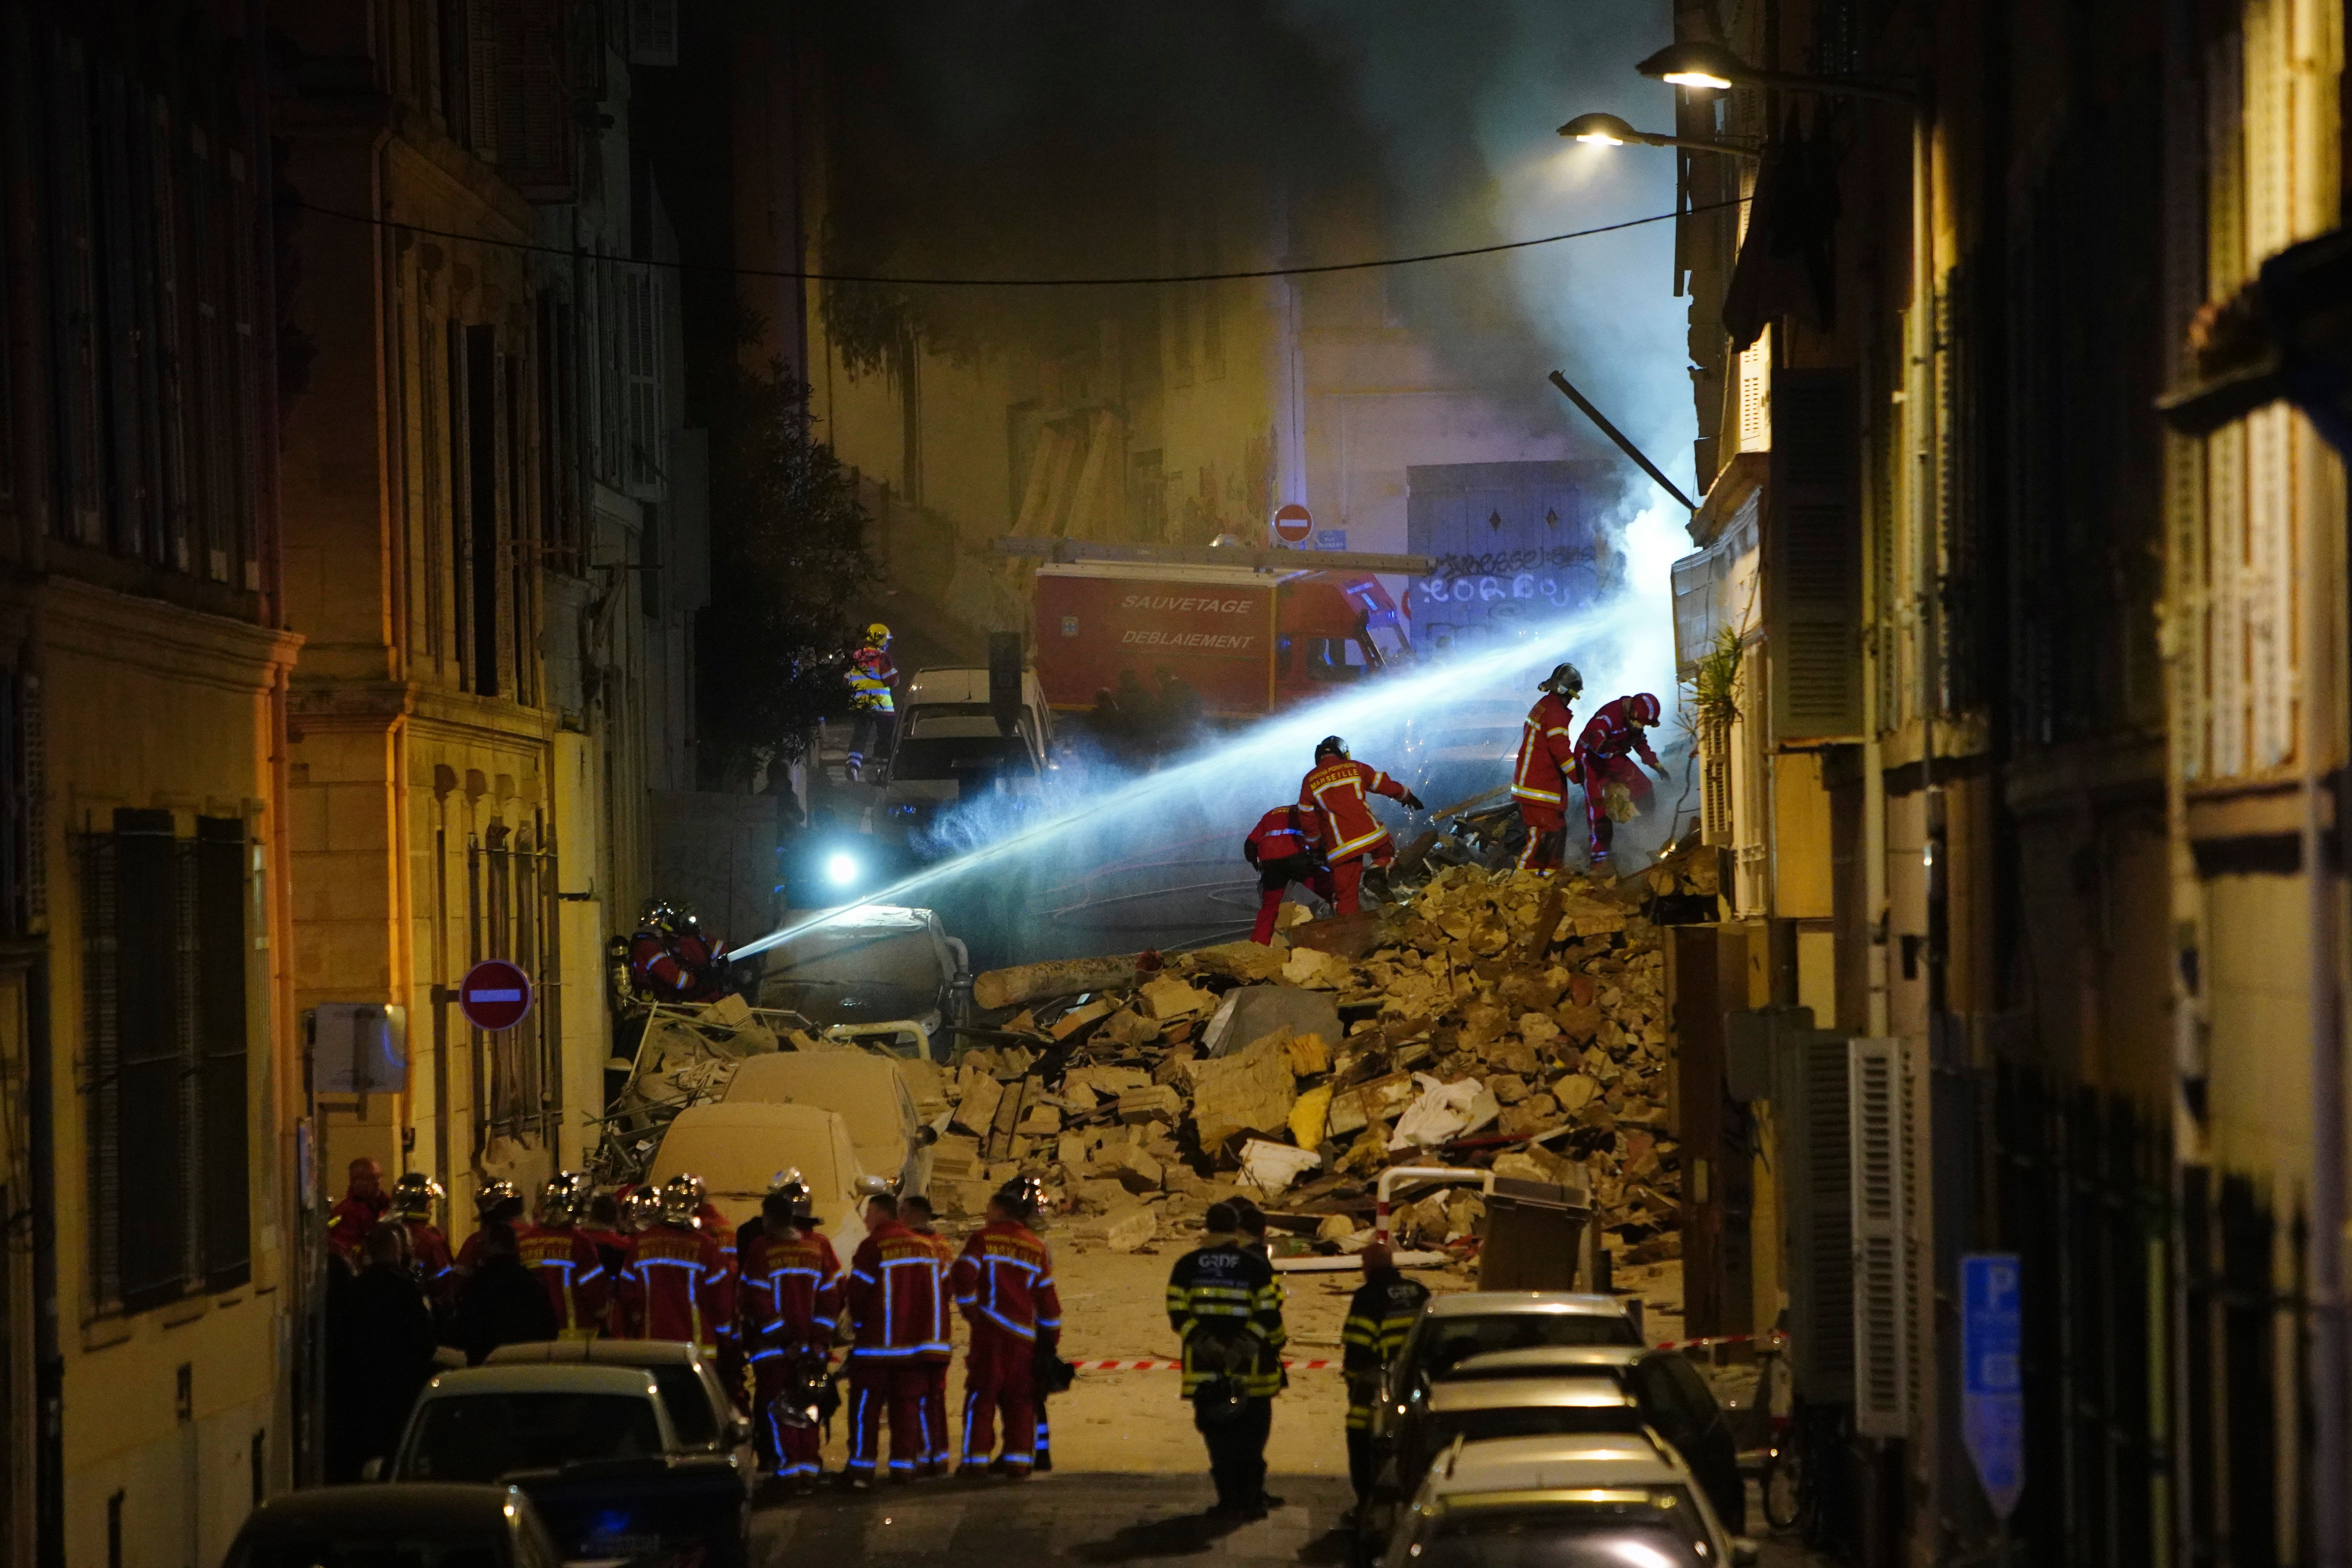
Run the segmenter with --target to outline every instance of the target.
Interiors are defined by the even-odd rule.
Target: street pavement
[[[1205,1474],[1054,1473],[1023,1482],[949,1480],[887,1484],[864,1494],[833,1490],[767,1505],[754,1516],[754,1568],[788,1568],[851,1562],[884,1568],[1045,1568],[1055,1563],[1098,1568],[1216,1555],[1247,1562],[1298,1563],[1339,1568],[1348,1562],[1348,1537],[1340,1519],[1352,1499],[1343,1478],[1276,1475],[1267,1484],[1285,1502],[1264,1520],[1234,1526],[1205,1517],[1214,1495]],[[1791,1542],[1768,1539],[1761,1543],[1762,1568],[1822,1568],[1823,1561]]]

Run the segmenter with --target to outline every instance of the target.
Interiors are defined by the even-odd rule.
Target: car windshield
[[[386,1537],[380,1532],[361,1536],[314,1531],[241,1542],[229,1556],[224,1568],[507,1568],[511,1559],[504,1540],[487,1530],[467,1538]]]
[[[532,1392],[465,1394],[425,1401],[399,1467],[399,1479],[468,1482],[492,1481],[515,1471],[559,1467],[583,1461],[656,1456],[663,1451],[654,1405],[641,1397],[614,1394]]]
[[[698,1369],[690,1363],[668,1363],[647,1368],[656,1378],[657,1389],[678,1442],[682,1447],[699,1447],[716,1446],[719,1435],[709,1395]]]
[[[1705,1548],[1704,1528],[1684,1489],[1664,1488],[1643,1492],[1586,1494],[1591,1500],[1531,1502],[1504,1506],[1448,1506],[1418,1532],[1404,1559],[1414,1568],[1722,1568]]]
[[[1473,1442],[1496,1438],[1560,1435],[1614,1434],[1638,1433],[1643,1426],[1642,1413],[1632,1405],[1610,1405],[1522,1407],[1455,1412],[1429,1416],[1429,1451],[1437,1453],[1460,1436]]]
[[[1551,1311],[1427,1319],[1418,1359],[1432,1376],[1440,1376],[1468,1356],[1494,1352],[1566,1346],[1639,1345],[1641,1337],[1629,1318],[1614,1314]]]
[[[982,778],[991,774],[1034,775],[1037,768],[1024,739],[1019,736],[919,736],[900,742],[891,760],[891,778],[910,781],[937,781]]]

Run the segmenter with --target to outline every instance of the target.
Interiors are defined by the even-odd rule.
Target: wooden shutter
[[[250,952],[248,848],[245,822],[236,818],[199,818],[192,851],[198,976],[195,1023],[199,1151],[200,1246],[205,1287],[219,1290],[244,1283],[250,1274],[249,1138],[247,991]]]
[[[1848,1099],[1853,1262],[1853,1381],[1856,1429],[1866,1436],[1902,1436],[1907,1433],[1911,1388],[1909,1362],[1908,1079],[1900,1039],[1856,1039],[1850,1041]]]
[[[182,1033],[179,866],[169,810],[123,810],[115,812],[113,1009],[119,1041],[117,1121],[119,1186],[116,1220],[119,1236],[121,1303],[132,1312],[179,1295],[187,1274],[189,1054]]]
[[[497,136],[500,171],[509,183],[533,202],[570,201],[574,182],[570,89],[567,79],[562,9],[559,0],[495,0]]]
[[[1848,1043],[1844,1037],[1803,1030],[1777,1044],[1771,1065],[1771,1096],[1779,1141],[1794,1374],[1810,1400],[1836,1404],[1853,1398],[1854,1370]]]
[[[624,269],[624,412],[625,470],[631,493],[641,499],[659,499],[662,412],[660,392],[659,287],[652,268],[633,265]]]
[[[629,56],[632,65],[669,67],[678,64],[678,19],[677,0],[627,0],[629,22]]]
[[[1773,437],[1765,515],[1763,550],[1772,740],[1777,744],[1861,740],[1864,722],[1860,648],[1860,549],[1856,467],[1856,388],[1851,371],[1780,371],[1773,393]]]

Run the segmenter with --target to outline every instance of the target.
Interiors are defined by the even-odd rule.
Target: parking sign
[[[1994,1512],[2004,1522],[2014,1510],[2023,1486],[2023,1406],[2021,1368],[2021,1266],[2017,1254],[1968,1254],[1961,1258],[1963,1437],[1966,1447]]]

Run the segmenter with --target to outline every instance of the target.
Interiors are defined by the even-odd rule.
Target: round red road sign
[[[493,959],[478,963],[468,971],[458,987],[458,1001],[465,1016],[476,1026],[489,1032],[502,1031],[517,1026],[530,1013],[533,1000],[531,982],[526,973],[507,961]]]
[[[1282,505],[1274,512],[1273,526],[1276,535],[1283,542],[1295,544],[1307,541],[1312,531],[1312,520],[1307,508],[1300,503],[1292,502]]]

